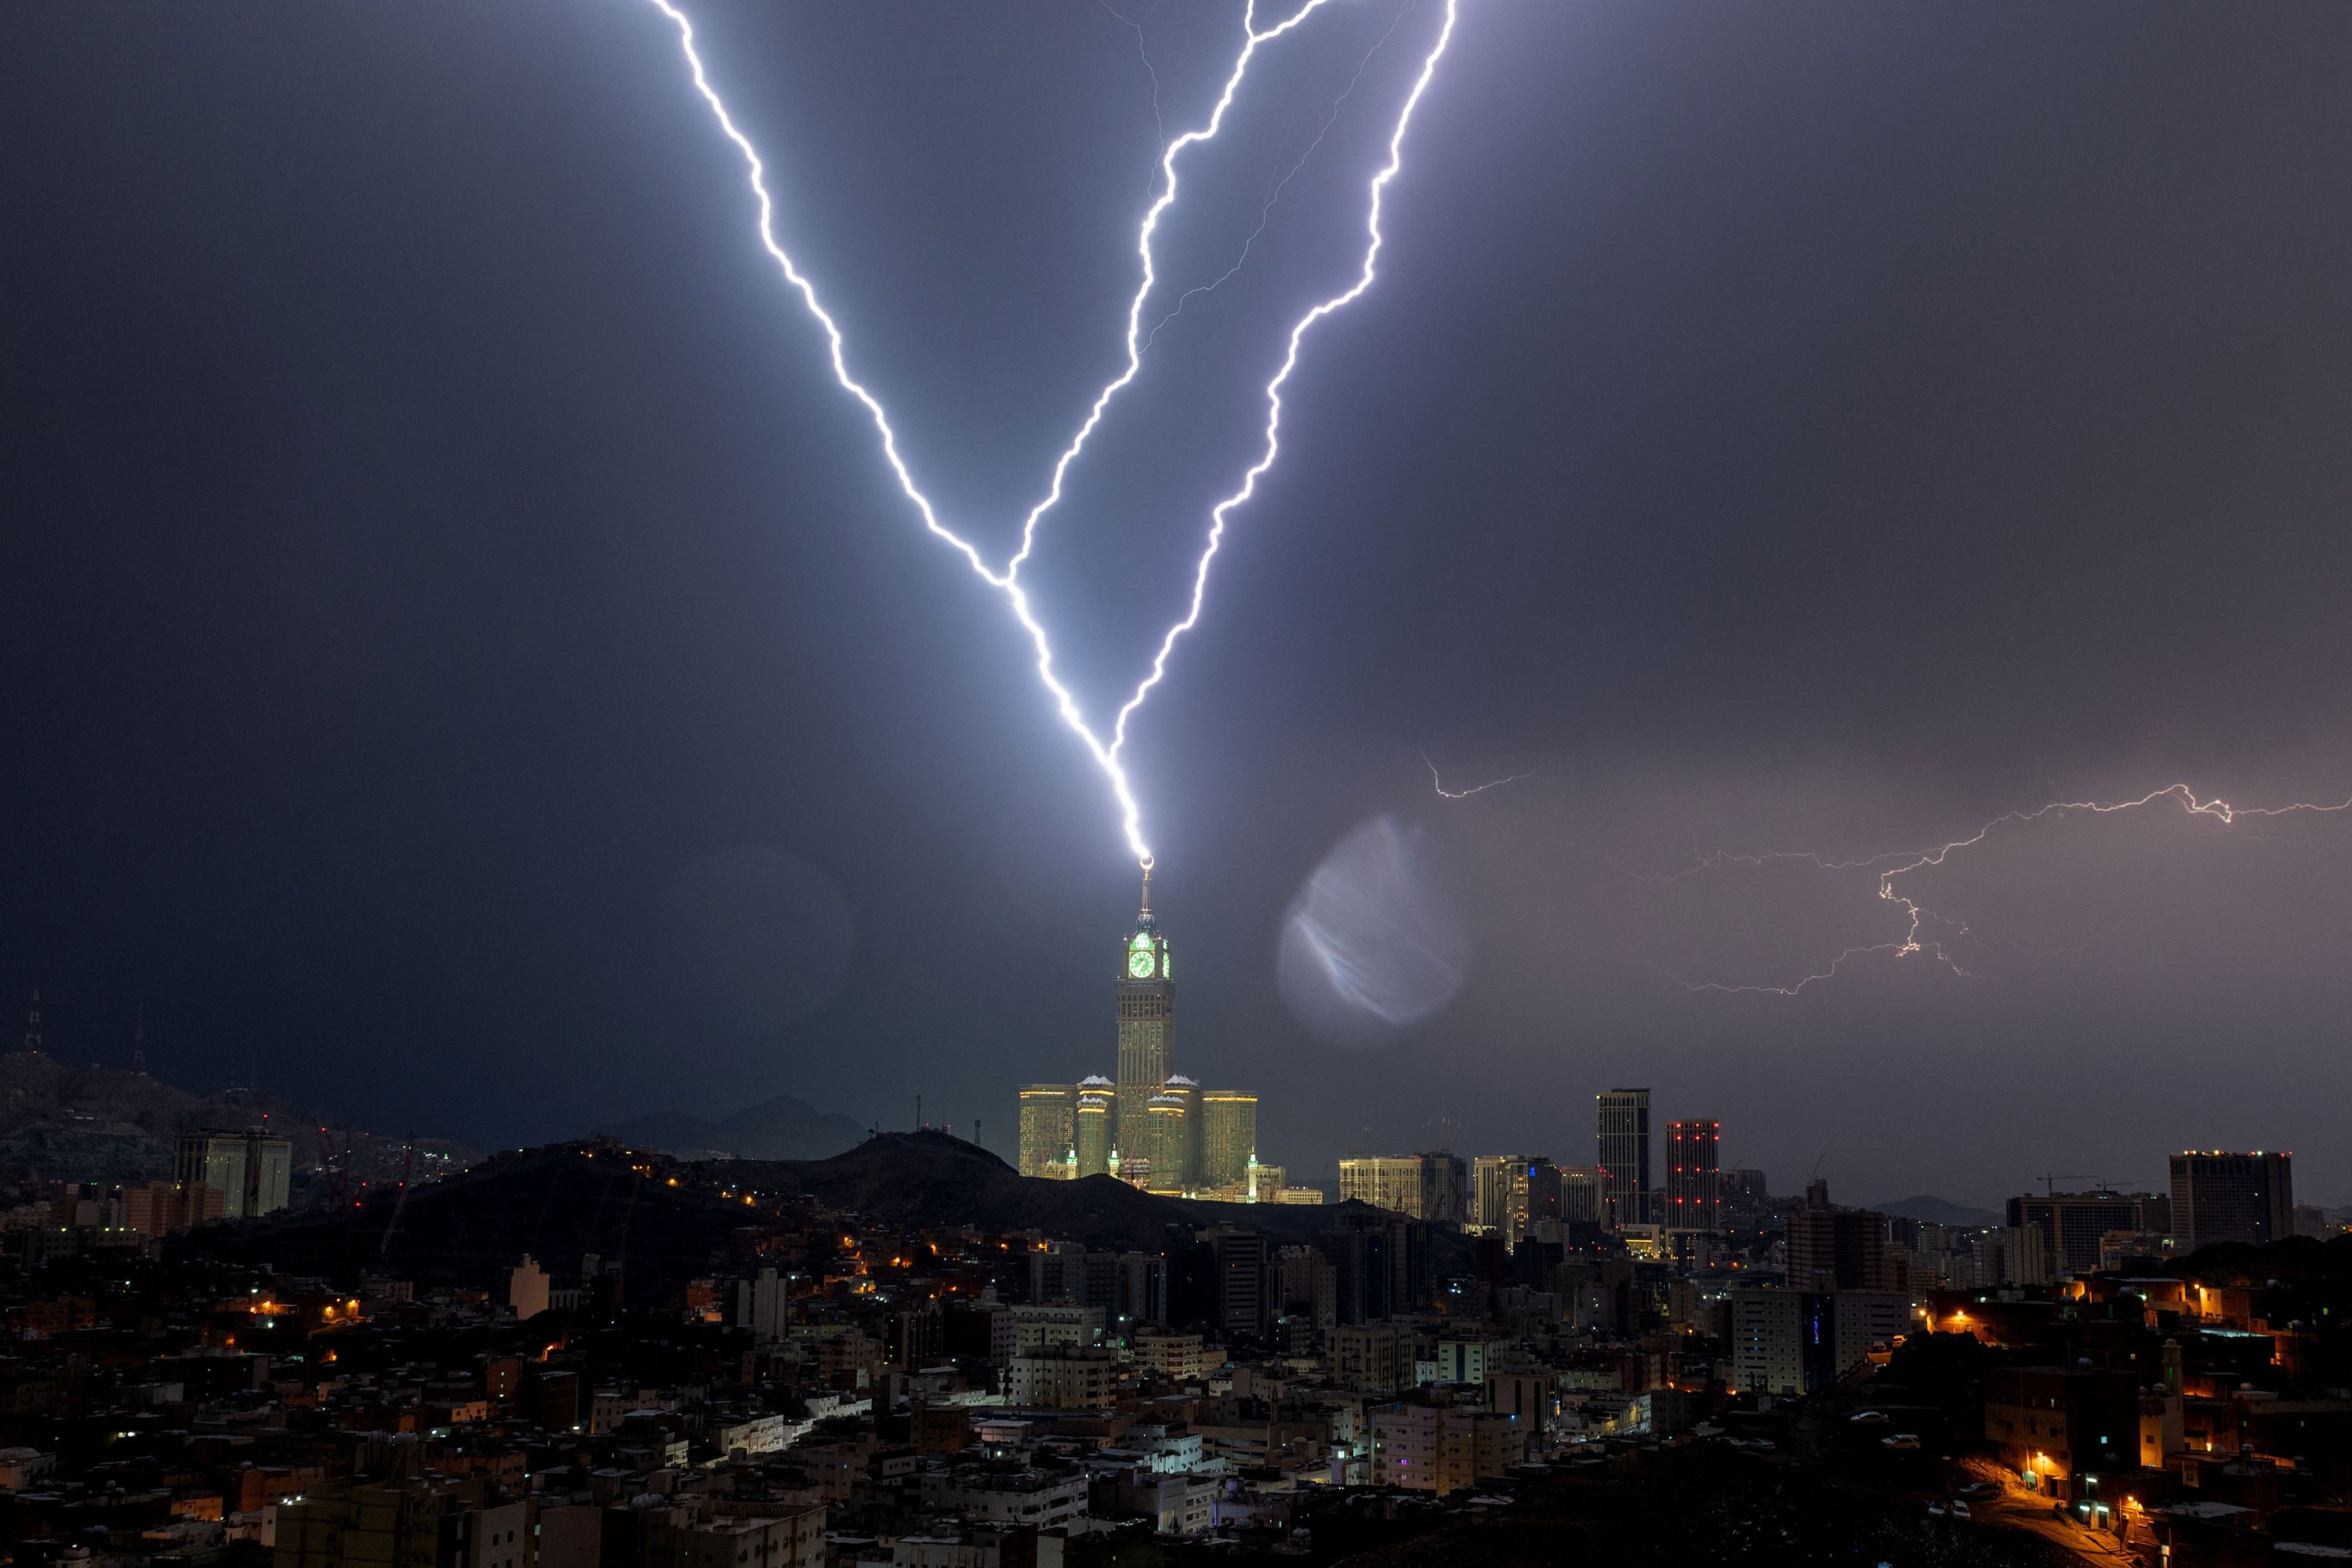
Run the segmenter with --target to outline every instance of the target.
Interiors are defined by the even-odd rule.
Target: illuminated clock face
[[[1151,977],[1155,963],[1153,954],[1147,948],[1139,948],[1131,952],[1129,961],[1130,976],[1139,979]]]

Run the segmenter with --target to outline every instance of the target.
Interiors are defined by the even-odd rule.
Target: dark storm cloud
[[[2301,1191],[2352,1196],[2326,1106],[2343,1102],[2344,832],[2147,819],[2018,837],[1918,881],[1987,937],[1966,982],[1909,959],[1788,998],[1690,994],[1667,976],[1776,980],[1891,931],[1871,881],[1775,872],[1643,883],[1716,847],[1858,854],[1944,841],[2010,809],[2186,782],[2242,800],[2344,798],[2352,342],[2350,18],[2324,5],[1554,5],[1472,3],[1395,187],[1378,289],[1314,343],[1290,391],[1283,466],[1236,522],[1207,611],[1134,744],[1182,974],[1182,1069],[1263,1090],[1268,1155],[1312,1176],[1364,1124],[1386,1145],[1451,1112],[1477,1147],[1582,1152],[1596,1088],[1653,1081],[1664,1112],[1720,1115],[1727,1151],[1790,1180],[1826,1150],[1842,1196],[1991,1196],[2066,1163],[2145,1183],[2168,1144],[2294,1142]],[[55,1048],[120,1059],[142,996],[161,1067],[193,1082],[262,1072],[362,1119],[505,1141],[567,1132],[656,1096],[714,1110],[782,1089],[899,1121],[912,1100],[1009,1128],[1011,1084],[1108,1066],[1110,948],[1134,893],[1097,777],[1044,707],[1000,606],[914,524],[753,237],[741,181],[649,7],[16,8],[1,20],[0,728],[0,974],[45,987]],[[770,157],[792,234],[949,510],[999,545],[1116,350],[1153,127],[1133,37],[1096,5],[714,10],[704,32],[721,84]],[[1040,574],[1090,701],[1120,689],[1169,606],[1204,500],[1245,451],[1269,323],[1328,279],[1393,74],[1378,66],[1242,278],[1171,331],[1165,361],[1076,487]],[[1469,928],[1462,994],[1370,1058],[1302,1031],[1278,994],[1282,918],[1332,847],[1380,814],[1416,829]],[[831,878],[857,939],[843,985],[804,1018],[757,940],[697,982],[663,916],[683,867],[763,845]],[[1396,7],[1361,5],[1283,58],[1171,261],[1213,277]],[[1139,5],[1171,124],[1197,113],[1235,38],[1227,12]],[[1436,797],[1420,752],[1465,778],[1539,775],[1465,802]],[[701,1005],[730,985],[766,1006],[751,1030]]]

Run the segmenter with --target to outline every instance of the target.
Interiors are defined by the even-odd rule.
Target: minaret
[[[1150,902],[1151,866],[1143,865],[1139,911],[1131,933],[1122,941],[1115,994],[1117,1039],[1116,1101],[1114,1143],[1130,1162],[1140,1152],[1149,1152],[1148,1107],[1153,1096],[1160,1093],[1172,1069],[1172,985],[1168,942]]]

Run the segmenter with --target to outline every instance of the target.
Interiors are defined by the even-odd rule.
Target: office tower
[[[1665,1187],[1666,1211],[1663,1222],[1669,1229],[1711,1233],[1720,1229],[1719,1155],[1719,1121],[1690,1118],[1668,1123],[1668,1166]]]
[[[1468,1166],[1460,1157],[1442,1151],[1398,1157],[1350,1157],[1339,1161],[1340,1201],[1360,1201],[1379,1208],[1421,1219],[1459,1225],[1467,1215]]]
[[[1597,1224],[1601,1217],[1603,1177],[1601,1167],[1594,1165],[1563,1165],[1556,1167],[1559,1183],[1559,1218],[1564,1221]]]
[[[1113,1138],[1115,1090],[1111,1080],[1096,1074],[1082,1080],[1076,1086],[1074,1145],[1076,1152],[1076,1177],[1109,1173]]]
[[[1545,1156],[1490,1155],[1472,1159],[1466,1217],[1470,1226],[1515,1241],[1525,1235],[1537,1217],[1558,1217],[1558,1179]]]
[[[1769,1197],[1767,1175],[1762,1170],[1742,1167],[1720,1173],[1718,1176],[1718,1197],[1724,1209],[1732,1213],[1753,1214],[1761,1210]]]
[[[1076,1143],[1076,1086],[1065,1084],[1030,1084],[1023,1086],[1019,1092],[1018,1166],[1021,1175],[1034,1177],[1046,1175],[1048,1167],[1064,1161]]]
[[[1197,1234],[1196,1240],[1209,1250],[1212,1258],[1211,1276],[1214,1305],[1211,1322],[1224,1335],[1255,1336],[1264,1332],[1270,1321],[1267,1282],[1268,1251],[1264,1236],[1255,1230],[1223,1224]]]
[[[1421,1170],[1419,1157],[1354,1156],[1341,1159],[1338,1168],[1340,1202],[1356,1201],[1395,1213],[1418,1215],[1421,1197]]]
[[[180,1135],[175,1145],[173,1181],[184,1184],[201,1184],[217,1189],[222,1194],[225,1217],[258,1217],[288,1207],[290,1183],[291,1144],[288,1139],[258,1133],[210,1131]]]
[[[1147,1100],[1143,1152],[1151,1162],[1147,1189],[1155,1193],[1180,1194],[1186,1190],[1185,1174],[1190,1156],[1189,1104],[1181,1093],[1163,1091]]]
[[[1789,1287],[1795,1290],[1851,1290],[1883,1291],[1905,1288],[1908,1279],[1897,1279],[1898,1268],[1887,1243],[1885,1215],[1875,1211],[1833,1208],[1823,1205],[1801,1209],[1788,1217],[1785,1238]]]
[[[1257,1147],[1256,1130],[1257,1098],[1254,1093],[1234,1089],[1206,1090],[1201,1097],[1201,1124],[1196,1141],[1201,1160],[1200,1186],[1212,1189],[1244,1183]]]
[[[2168,1212],[2158,1221],[2147,1194],[2098,1191],[2085,1193],[2027,1194],[2007,1200],[2006,1226],[2012,1229],[2030,1226],[2038,1227],[2049,1251],[2045,1267],[2048,1273],[2088,1274],[2100,1267],[2101,1240],[2109,1234],[2168,1230]]]
[[[1132,932],[1122,942],[1115,993],[1118,1043],[1115,1143],[1125,1159],[1141,1154],[1147,1134],[1150,1102],[1162,1090],[1172,1068],[1173,995],[1168,943],[1150,907],[1150,876],[1148,867],[1143,872],[1141,909]]]
[[[1648,1089],[1615,1089],[1597,1096],[1597,1163],[1602,1171],[1601,1219],[1611,1230],[1648,1222],[1647,1199],[1651,1184],[1650,1092]]]
[[[2173,1232],[2182,1251],[2226,1241],[2268,1243],[2294,1233],[2290,1153],[2256,1151],[2249,1153],[2191,1151],[2173,1155],[2169,1161]]]

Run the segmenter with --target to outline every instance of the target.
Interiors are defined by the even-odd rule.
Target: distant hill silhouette
[[[684,1160],[718,1155],[761,1161],[817,1161],[850,1149],[865,1139],[866,1130],[846,1115],[821,1112],[793,1096],[781,1095],[716,1121],[675,1110],[664,1110],[594,1130],[598,1135],[616,1138],[632,1147],[651,1148]]]
[[[877,1134],[847,1152],[823,1161],[728,1161],[690,1167],[717,1188],[642,1173],[613,1152],[570,1144],[494,1156],[448,1179],[414,1187],[394,1226],[394,1194],[378,1190],[348,1209],[198,1227],[171,1239],[172,1252],[267,1264],[283,1271],[350,1282],[362,1268],[387,1268],[418,1279],[503,1290],[508,1270],[527,1252],[560,1275],[574,1272],[585,1254],[625,1264],[627,1300],[655,1303],[710,1269],[747,1222],[745,1208],[722,1189],[809,1201],[887,1224],[1038,1231],[1099,1247],[1159,1251],[1172,1226],[1184,1234],[1227,1220],[1265,1232],[1276,1246],[1331,1226],[1344,1215],[1370,1213],[1360,1204],[1315,1206],[1206,1204],[1150,1194],[1105,1176],[1069,1182],[1024,1178],[991,1152],[940,1131]],[[1459,1236],[1433,1238],[1441,1274],[1467,1268],[1469,1244]]]
[[[0,1055],[0,1180],[47,1179],[105,1183],[134,1183],[170,1178],[176,1135],[210,1128],[243,1131],[265,1128],[290,1139],[297,1173],[316,1170],[321,1143],[317,1131],[325,1119],[275,1091],[233,1088],[210,1096],[191,1092],[144,1073],[93,1064],[71,1064],[40,1051],[20,1050]],[[339,1128],[328,1134],[325,1144],[340,1165],[348,1152],[354,1181],[396,1181],[407,1160],[407,1141]],[[461,1166],[478,1157],[476,1151],[445,1139],[415,1139],[418,1153],[433,1155],[433,1168]]]
[[[376,1188],[362,1204],[341,1209],[200,1226],[170,1238],[168,1252],[243,1261],[349,1284],[363,1269],[387,1268],[420,1281],[490,1289],[502,1300],[509,1271],[528,1252],[555,1274],[575,1274],[584,1256],[624,1261],[627,1300],[656,1302],[709,1269],[710,1259],[745,1223],[744,1208],[718,1193],[643,1173],[608,1151],[600,1157],[573,1145],[496,1155],[447,1179],[414,1186],[403,1209],[395,1193]]]
[[[1994,1211],[1956,1204],[1937,1196],[1922,1194],[1868,1205],[1878,1212],[1927,1223],[1958,1228],[1980,1228],[1999,1226],[2005,1223],[2005,1216]]]
[[[1332,1228],[1343,1214],[1370,1212],[1361,1204],[1304,1205],[1219,1204],[1151,1194],[1106,1175],[1070,1181],[1024,1178],[994,1153],[942,1131],[878,1133],[844,1154],[820,1161],[740,1162],[725,1167],[727,1178],[764,1192],[802,1195],[824,1205],[886,1223],[919,1226],[971,1225],[992,1230],[1035,1230],[1099,1247],[1157,1250],[1171,1226],[1197,1228],[1229,1222],[1272,1233],[1298,1236]]]

